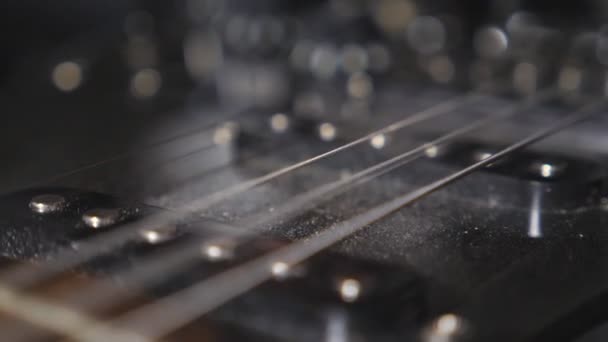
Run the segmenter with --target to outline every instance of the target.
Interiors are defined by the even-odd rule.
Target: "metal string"
[[[420,152],[430,146],[434,146],[466,132],[517,113],[517,109],[522,109],[547,98],[550,94],[545,94],[529,101],[520,106],[516,106],[507,109],[493,116],[478,120],[474,122],[425,144],[403,154],[369,168],[349,178],[351,182],[358,180],[365,181],[364,175],[370,178],[378,176],[406,163],[409,159],[404,160],[407,155],[411,156],[416,152]],[[76,296],[70,296],[68,303],[82,302],[83,299],[97,303],[103,303],[104,307],[113,301],[120,300],[120,298],[113,297],[104,299],[107,295],[112,296],[111,292],[107,291],[111,289],[111,284],[107,282],[101,282],[83,291],[77,292]],[[144,269],[138,269],[135,273],[137,277],[148,276],[159,273],[159,267],[164,267],[169,269],[184,263],[187,253],[178,253],[170,255],[172,262],[166,262],[166,256],[161,256],[155,258],[156,262],[148,263],[144,264]],[[321,187],[315,191],[309,192],[322,195],[331,190],[335,190],[337,185],[346,183],[341,181]],[[296,208],[298,204],[290,202],[292,208]],[[107,331],[107,327],[102,327],[101,331]],[[325,188],[325,192],[320,190]],[[87,296],[89,293],[93,297]],[[161,274],[164,274],[161,268]],[[98,295],[101,293],[105,295]]]
[[[358,185],[379,177],[416,159],[428,148],[442,144],[481,127],[510,117],[529,107],[533,106],[554,96],[554,92],[546,92],[527,100],[522,104],[511,106],[491,115],[477,120],[431,141],[419,145],[394,157],[367,168],[348,177],[323,185],[292,198],[272,212],[245,218],[233,223],[243,233],[238,235],[240,244],[246,243],[242,239],[258,231],[265,225],[307,210],[317,205],[317,199],[325,201]],[[189,262],[199,260],[201,253],[201,244],[206,238],[195,238],[173,250],[154,256],[140,263],[135,270],[121,273],[114,276],[128,283],[144,283],[159,282],[155,279],[159,274],[165,275],[172,270]],[[70,296],[65,300],[69,303],[82,308],[89,308],[86,302],[98,304],[95,308],[99,309],[99,305],[112,305],[118,300],[122,300],[112,290],[114,286],[111,281],[100,281],[85,289]]]
[[[115,321],[119,326],[131,328],[153,338],[161,337],[183,326],[198,317],[212,310],[267,280],[272,276],[270,266],[278,261],[291,265],[299,264],[354,233],[429,194],[495,161],[597,114],[599,109],[604,106],[604,101],[599,101],[574,112],[546,128],[539,130],[523,139],[482,160],[422,187],[373,208],[350,219],[338,223],[310,238],[296,242],[212,277],[129,313]]]
[[[34,273],[28,268],[20,266],[1,273],[0,278],[5,284],[10,284],[14,286],[28,286],[53,276],[65,270],[80,264],[100,254],[111,250],[138,236],[138,231],[145,228],[160,227],[178,222],[184,217],[184,213],[191,213],[199,210],[203,210],[225,199],[315,162],[331,156],[363,143],[380,134],[390,133],[428,119],[452,112],[456,108],[484,97],[478,93],[471,93],[464,96],[458,96],[436,105],[430,107],[348,143],[316,156],[296,163],[261,176],[235,185],[225,190],[221,190],[182,208],[178,208],[176,212],[165,212],[149,216],[133,223],[127,224],[118,230],[95,236],[81,242],[78,254],[68,248],[60,250],[55,258],[55,262],[47,268]]]
[[[223,121],[236,119],[248,113],[245,111],[241,111],[230,115],[199,126],[199,127],[156,141],[139,148],[115,154],[109,157],[98,160],[55,175],[41,180],[35,181],[24,187],[33,187],[54,182],[67,177],[111,163],[117,161],[127,158],[143,151],[154,149],[166,144],[195,135],[208,130],[210,131],[216,127],[221,125]],[[199,151],[212,147],[214,144],[210,144],[199,147]]]
[[[453,136],[458,132],[463,131],[467,131],[467,127],[472,127],[469,129],[473,129],[474,127],[481,126],[481,124],[488,120],[493,118],[489,118],[485,120],[479,120],[479,122],[476,122],[470,125],[464,127],[447,135],[448,136],[441,137],[430,143],[422,145],[423,146],[429,146],[427,145],[432,144],[431,146],[447,139],[448,137]],[[496,155],[488,159],[491,159],[489,160],[484,160],[483,162],[485,166],[485,162],[490,162],[494,159],[498,158],[501,154],[507,154],[505,153],[510,151],[508,150],[514,151],[519,148],[522,148],[517,146],[518,144],[514,144],[516,145],[500,152]],[[544,132],[542,132],[520,142],[519,145],[524,146],[523,144],[527,142],[530,143],[529,141],[534,141],[530,139],[532,138],[541,139],[543,136],[540,133]],[[567,123],[574,123],[579,120],[573,121],[575,120],[571,120],[567,122],[566,122],[561,125],[558,126],[561,127],[566,127],[570,124]],[[368,169],[363,172],[358,173],[363,176],[366,172],[370,173],[371,170]],[[96,328],[90,331],[104,332],[104,328],[100,330]],[[290,260],[290,264],[295,264],[294,260],[289,258],[285,258],[285,260]],[[418,191],[413,193],[414,194],[418,193],[426,188],[423,188]],[[466,169],[460,172],[463,174],[467,174],[463,172],[467,171],[468,170]],[[452,178],[448,177],[448,181],[450,179],[458,179],[453,176]],[[369,169],[373,170],[376,167],[373,167]],[[107,339],[107,330],[105,334],[105,335]],[[471,167],[475,167],[478,165],[476,164]],[[548,135],[549,133],[545,132],[544,134]],[[582,118],[581,118],[576,117],[580,120],[582,120]],[[501,114],[506,116],[506,113]],[[382,208],[386,205],[381,205]],[[288,255],[294,253],[287,253]],[[230,274],[231,271],[226,272]],[[271,255],[273,254],[275,253],[271,253]],[[478,163],[479,164],[482,162]],[[355,178],[357,177],[352,177]],[[362,215],[365,216],[367,215]]]

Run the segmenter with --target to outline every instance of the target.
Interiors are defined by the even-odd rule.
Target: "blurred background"
[[[6,0],[0,6],[0,101],[2,105],[0,190],[13,190],[182,132],[216,118],[248,110],[333,123],[325,129],[326,136],[344,122],[359,124],[377,120],[379,113],[415,105],[415,101],[437,102],[444,92],[460,91],[490,84],[504,86],[512,96],[528,96],[549,85],[557,87],[573,100],[583,95],[604,95],[608,60],[608,32],[603,25],[608,17],[608,4],[602,1],[497,0],[493,1],[335,0],[288,1],[272,0],[228,0],[134,1],[55,1],[46,5],[36,1]],[[591,132],[569,144],[603,153],[607,144]],[[284,116],[274,117],[278,129],[286,124]]]

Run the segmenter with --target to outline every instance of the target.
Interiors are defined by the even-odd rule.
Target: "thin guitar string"
[[[403,119],[331,150],[310,158],[279,169],[264,175],[243,182],[205,197],[194,205],[189,205],[179,208],[177,212],[166,212],[151,215],[140,220],[121,227],[117,230],[91,237],[79,243],[80,247],[78,253],[68,248],[61,249],[54,258],[55,262],[47,268],[33,272],[27,267],[19,266],[0,273],[0,281],[13,286],[28,286],[36,282],[40,282],[65,270],[80,264],[102,253],[107,252],[123,244],[130,239],[137,236],[139,230],[165,226],[177,222],[185,216],[184,214],[206,209],[216,203],[274,179],[308,165],[368,141],[377,135],[390,133],[428,119],[444,114],[450,113],[455,109],[472,101],[482,99],[485,95],[474,92],[463,96],[457,96],[441,103],[410,115]]]
[[[216,165],[210,164],[196,170],[195,174],[185,176],[181,174],[182,179],[177,182],[179,183],[172,186],[173,191],[174,193],[176,188],[183,187],[185,183],[189,185],[191,180],[195,180],[217,174],[235,164],[249,162],[267,154],[270,152],[274,152],[283,151],[292,147],[297,143],[290,140],[285,140],[286,144],[281,144],[278,148],[273,141],[265,141],[257,145],[255,149],[249,150],[244,153],[239,153],[236,157],[214,164]],[[172,192],[168,192],[157,195],[148,195],[145,201],[149,201],[152,203],[158,202],[158,198],[168,197],[172,196]],[[197,155],[217,146],[210,146],[210,149],[206,149],[205,151],[195,151],[194,153],[179,157],[173,161],[178,161],[188,157],[196,160],[204,157]],[[166,167],[170,162],[163,161],[158,167]],[[163,209],[179,210],[179,208],[174,209],[167,206],[163,206]]]
[[[161,194],[148,196],[143,202],[149,205],[150,203],[156,203],[164,209],[179,211],[180,207],[174,207],[158,202],[165,198],[170,198],[173,196],[178,196],[183,189],[192,187],[190,180],[196,182],[202,179],[204,183],[206,177],[217,174],[226,169],[234,165],[239,164],[244,165],[250,162],[255,161],[264,156],[266,156],[270,153],[284,153],[293,147],[297,147],[298,141],[293,142],[292,140],[296,140],[291,137],[287,139],[281,140],[281,144],[276,145],[276,141],[266,141],[259,143],[253,151],[249,150],[244,152],[240,151],[235,158],[219,163],[211,167],[204,167],[198,170],[193,176],[187,177],[188,182],[183,181],[178,185],[173,187],[171,191]]]
[[[453,181],[496,159],[512,152],[542,138],[547,135],[554,133],[578,121],[582,120],[585,116],[576,116],[572,115],[552,127],[552,129],[544,130],[510,147],[479,163],[473,165],[463,170],[436,182],[411,194],[409,197],[415,199],[421,197],[427,191],[431,191],[435,188],[448,184]],[[134,336],[140,336],[131,334],[118,330],[107,329],[100,325],[100,328],[87,332],[87,341],[101,341],[110,338],[119,341],[132,341],[136,340]],[[279,258],[295,264],[293,255],[291,258]],[[342,225],[347,224],[352,220],[342,223]],[[381,209],[387,205],[380,205]],[[142,341],[147,339],[141,338]],[[340,227],[339,223],[336,227]],[[292,250],[291,254],[295,254]],[[319,235],[322,237],[325,235]]]
[[[122,160],[138,153],[160,147],[164,145],[202,133],[209,131],[209,132],[226,123],[239,118],[247,114],[251,114],[246,111],[239,111],[232,114],[204,124],[194,129],[168,137],[159,140],[145,145],[139,148],[115,154],[109,157],[98,160],[54,175],[43,179],[31,182],[25,187],[27,188],[58,181],[67,177],[72,176],[85,171],[94,169],[110,163]],[[213,146],[213,143],[199,147],[199,151]]]
[[[45,178],[30,182],[26,185],[19,188],[29,188],[50,183],[75,174],[125,158],[129,156],[149,149],[158,147],[180,139],[200,133],[205,130],[210,129],[227,121],[237,119],[246,114],[252,114],[241,108],[226,116],[222,116],[198,126],[198,127],[175,135],[163,138],[145,145],[138,149],[112,155],[112,156],[95,161]],[[83,51],[83,39],[88,36],[79,35],[62,45],[59,49],[54,49],[46,56],[53,56],[64,55],[66,50],[68,51],[73,50],[77,61],[84,61],[86,65],[94,64],[98,57],[100,50],[99,46],[86,46]],[[114,29],[111,30],[113,23],[86,34],[113,41],[119,36],[115,35]],[[184,108],[186,112],[193,108]],[[4,193],[10,192],[5,189]]]
[[[356,186],[386,174],[415,160],[427,149],[447,142],[457,137],[489,124],[508,118],[528,108],[553,97],[555,92],[545,92],[521,104],[510,106],[496,113],[485,116],[431,141],[423,143],[403,153],[360,171],[346,178],[323,185],[292,198],[287,202],[270,213],[266,213],[253,218],[247,217],[231,224],[244,232],[239,238],[239,244],[247,243],[241,240],[246,236],[255,234],[261,227],[274,221],[283,220],[317,205],[316,200],[321,199],[325,201]],[[160,274],[165,275],[173,269],[200,258],[201,243],[207,238],[189,240],[185,246],[178,246],[179,250],[165,252],[161,255],[155,255],[148,260],[142,260],[136,269],[117,274],[113,277],[128,283],[143,283],[154,282],[153,277]],[[87,307],[84,301],[97,303],[105,306],[114,304],[111,300],[121,300],[110,293],[115,285],[110,281],[102,280],[87,288],[73,292],[64,300],[81,308]]]
[[[18,302],[13,304],[18,305],[23,304],[20,302]],[[87,324],[83,323],[83,326],[86,326],[84,327],[89,326]],[[77,334],[76,336],[78,336]]]
[[[264,175],[235,185],[226,189],[213,193],[198,200],[193,201],[192,204],[186,205],[182,210],[188,212],[203,210],[226,199],[291,172],[318,161],[366,142],[378,135],[390,133],[434,117],[449,113],[459,106],[463,105],[471,101],[483,98],[481,94],[475,92],[462,97],[458,96],[452,99],[409,116],[385,127],[377,130],[355,140],[331,150],[316,156],[277,170]]]
[[[52,331],[53,330],[58,330],[58,329],[69,336],[76,336],[74,331],[66,331],[64,326],[60,324],[58,326],[51,324],[50,323]],[[9,287],[2,287],[3,291],[10,293],[11,293],[12,289],[11,291]],[[127,334],[128,337],[127,340],[131,340],[135,337],[131,336],[133,335]],[[24,319],[29,320],[33,319],[31,317],[28,318],[26,314],[26,317],[23,317]],[[85,326],[87,325],[83,323],[85,322],[80,322],[81,326]],[[26,313],[20,312],[22,317]],[[14,291],[15,295],[19,293]],[[44,305],[41,304],[41,307],[44,308]],[[42,322],[47,324],[50,322]],[[34,314],[34,321],[36,316]],[[82,337],[81,335],[79,338]],[[99,330],[94,330],[97,331]]]
[[[421,145],[422,146],[432,146],[440,143],[440,142],[445,140],[452,136],[458,135],[458,131],[455,131],[444,137],[441,137],[429,143]],[[483,123],[489,119],[492,119],[492,117],[489,118],[480,120],[479,123],[474,123],[471,125],[462,128],[460,131],[466,131],[467,127],[471,127],[472,128]],[[498,118],[502,115],[497,115]],[[154,270],[155,267],[150,268]],[[355,176],[354,175],[353,179],[357,177]],[[359,173],[362,175],[365,173]]]
[[[270,266],[279,261],[293,266],[301,263],[354,233],[429,194],[448,185],[457,180],[497,160],[595,115],[599,114],[599,109],[605,105],[603,100],[584,107],[557,121],[548,127],[540,130],[507,147],[483,160],[470,165],[445,177],[375,207],[350,219],[337,223],[308,239],[298,241],[258,258],[219,274],[130,312],[113,322],[123,329],[127,328],[154,339],[164,336],[258,285],[272,277]]]
[[[207,168],[196,174],[196,178],[207,176],[221,172],[224,169],[230,166],[233,162],[245,163],[267,153],[269,151],[275,151],[283,149],[283,145],[278,149],[271,144],[262,144],[263,147],[245,155],[236,158],[227,163],[221,163],[211,168]],[[211,220],[201,220],[204,221],[205,230],[215,234],[225,233],[229,236],[233,236],[242,235],[243,231],[232,226]],[[22,278],[21,282],[16,279],[21,279],[18,274],[23,274],[27,275],[25,269],[13,271],[21,273],[15,273],[14,285],[18,285],[18,283],[23,286],[33,285],[34,279]],[[165,207],[158,207],[158,209],[167,211],[172,213],[176,218],[185,215],[182,213],[177,213],[176,209]],[[43,279],[39,281],[44,281],[44,278],[51,277],[54,275],[41,273],[38,269],[35,276],[39,276]],[[18,268],[25,268],[29,266],[20,264]],[[78,243],[79,249],[81,248],[80,243]]]

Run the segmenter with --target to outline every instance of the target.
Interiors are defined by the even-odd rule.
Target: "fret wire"
[[[301,240],[195,284],[176,293],[128,313],[115,322],[123,328],[127,327],[143,333],[150,337],[161,337],[179,328],[267,280],[272,276],[269,265],[278,261],[293,265],[300,263],[369,225],[416,201],[421,198],[456,181],[497,160],[582,121],[598,114],[600,108],[605,106],[604,101],[598,101],[574,112],[544,129],[539,130],[485,159],[468,166],[447,176],[371,209],[350,219],[338,223],[306,240]]]
[[[274,221],[283,220],[317,205],[315,201],[319,199],[326,200],[346,191],[355,186],[373,179],[405,165],[419,157],[430,146],[441,144],[486,125],[505,119],[519,113],[523,110],[554,97],[555,92],[545,92],[520,104],[511,106],[502,110],[497,113],[488,115],[431,141],[421,144],[403,153],[365,169],[346,178],[323,185],[299,195],[277,208],[272,212],[245,218],[231,224],[231,226],[238,226],[238,237],[242,239],[259,231],[261,227]],[[160,255],[156,255],[144,261],[134,270],[120,273],[115,276],[128,282],[137,283],[150,283],[155,281],[154,276],[168,272],[185,263],[189,260],[193,260],[200,255],[200,245],[205,239],[194,239],[174,251],[168,251]],[[111,305],[120,300],[113,291],[113,286],[111,282],[102,280],[68,297],[65,301],[89,310],[86,301],[105,305]],[[247,243],[241,239],[240,243]],[[99,305],[95,309],[100,310]]]
[[[458,107],[481,99],[485,96],[477,92],[471,92],[465,95],[459,95],[410,115],[405,118],[350,142],[316,156],[279,169],[264,175],[237,184],[224,190],[213,193],[196,202],[195,205],[187,205],[170,212],[155,214],[124,226],[118,230],[92,237],[81,242],[79,253],[67,248],[60,250],[54,263],[48,267],[38,272],[32,272],[28,269],[20,266],[5,272],[0,273],[0,281],[16,286],[29,286],[36,282],[40,282],[65,270],[80,264],[100,254],[117,247],[129,240],[136,237],[140,229],[161,226],[177,222],[183,218],[186,214],[206,209],[223,200],[301,168],[368,141],[378,134],[384,134],[396,131],[425,120],[450,113]]]

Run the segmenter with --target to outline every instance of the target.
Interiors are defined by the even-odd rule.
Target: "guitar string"
[[[131,155],[167,144],[173,141],[197,134],[204,130],[212,128],[216,125],[221,125],[223,122],[236,119],[246,114],[252,114],[241,108],[231,113],[225,117],[222,115],[193,129],[146,144],[139,149],[115,154],[109,157],[105,158],[79,166],[70,170],[58,173],[52,176],[29,182],[25,185],[19,187],[19,189],[35,187],[57,181],[63,178],[68,177],[93,168],[126,158]],[[62,44],[60,48],[54,49],[46,56],[52,56],[65,55],[65,51],[71,51],[74,56],[72,59],[79,61],[84,61],[86,65],[94,64],[102,50],[95,46],[87,46],[84,42],[86,36],[79,35]],[[87,33],[101,39],[104,43],[107,40],[111,41],[118,37],[112,28],[113,22],[103,27]],[[2,193],[8,193],[15,190],[3,189]],[[191,108],[184,108],[184,112],[188,112]]]
[[[147,342],[152,340],[127,331],[119,331],[109,326],[105,327],[95,318],[63,306],[43,300],[0,284],[0,311],[6,312],[11,314],[13,318],[17,318],[28,323],[71,338],[78,341],[112,341],[106,339],[108,336],[117,337],[116,341]],[[86,330],[93,331],[102,336],[104,339],[98,340]]]
[[[244,232],[239,237],[239,244],[248,243],[241,239],[253,234],[269,223],[285,219],[310,209],[318,204],[317,200],[321,199],[326,201],[356,186],[381,176],[418,158],[429,147],[438,146],[481,127],[503,120],[521,112],[527,108],[554,97],[554,92],[546,92],[520,104],[507,107],[497,113],[491,114],[484,117],[428,142],[422,144],[396,156],[365,169],[348,177],[321,186],[296,196],[270,213],[259,215],[253,214],[254,218],[247,217],[231,224]],[[201,243],[205,241],[204,237],[199,239],[193,239],[173,250],[154,256],[139,263],[136,269],[117,274],[113,277],[126,283],[145,284],[160,282],[153,279],[160,274],[164,276],[172,270],[191,261],[200,260],[201,252]],[[80,308],[90,308],[85,302],[100,304],[104,306],[113,305],[113,301],[122,300],[116,296],[115,285],[110,281],[102,280],[85,289],[73,292],[63,301]]]
[[[265,154],[270,151],[277,151],[277,148],[272,144],[265,144],[263,147],[246,156],[241,154],[234,160],[228,163],[221,163],[213,167],[207,168],[195,176],[198,178],[211,175],[216,174],[229,167],[232,162],[239,163],[246,163],[251,160],[254,160],[260,156]],[[209,233],[215,235],[224,235],[228,237],[234,237],[243,235],[243,230],[237,228],[233,225],[227,224],[209,219],[199,219],[191,223],[204,225],[204,230]],[[27,278],[27,269],[31,266],[27,264],[21,264],[17,267],[22,270],[14,270],[25,277],[21,278],[17,275],[10,283],[14,286],[21,286],[26,287],[35,285],[37,281],[42,282],[47,278],[52,278],[54,274],[47,274],[40,269],[35,270],[36,275],[30,273],[30,276],[40,276],[39,281],[32,278]],[[155,207],[160,210],[164,210],[168,212],[173,212],[177,217],[184,213],[177,213],[172,208],[164,207]],[[79,244],[79,249],[83,248]],[[278,150],[282,150],[281,146]],[[41,271],[45,274],[40,274]]]
[[[567,127],[567,125],[564,125],[564,127]],[[538,139],[540,139],[539,137]],[[106,335],[106,337],[107,337],[107,336]],[[132,336],[131,335],[131,337],[132,337]]]
[[[446,141],[460,134],[462,134],[475,128],[499,119],[508,116],[510,111],[505,109],[503,112],[477,121],[463,127],[446,135],[428,143],[420,145],[419,147],[413,150],[409,154],[413,154],[414,151],[421,151],[427,147],[436,145]],[[359,174],[352,177],[353,181],[366,175],[370,176],[374,175],[371,171],[382,170],[382,166],[390,166],[390,162],[395,162],[406,157],[408,153],[400,155],[376,166],[368,169],[367,172],[360,172]],[[100,292],[104,287],[96,287],[94,290],[88,289],[87,294],[95,294]],[[155,265],[149,266],[146,269],[159,271],[158,270]],[[517,112],[514,108],[510,108],[512,112]],[[394,169],[396,167],[390,167],[386,172],[390,171],[390,169]],[[177,259],[181,264],[182,260]],[[383,172],[377,172],[378,175]],[[533,103],[538,101],[530,101]],[[321,194],[325,192],[320,191]]]
[[[260,284],[272,277],[270,266],[277,262],[295,265],[300,264],[304,261],[358,231],[427,195],[452,183],[497,160],[582,121],[598,114],[600,108],[605,106],[603,100],[586,106],[557,121],[553,124],[536,132],[484,159],[399,197],[392,199],[350,219],[335,224],[309,239],[301,240],[195,284],[166,297],[129,312],[113,322],[122,329],[128,328],[152,339],[162,337]]]
[[[87,336],[80,335],[77,333],[70,336],[78,337],[82,337],[84,338]],[[23,301],[19,301],[12,304],[16,305],[23,305]],[[61,324],[61,320],[59,317],[63,317],[61,315],[57,318],[57,320],[59,325],[63,324],[62,322]],[[82,322],[84,328],[91,325],[86,324],[86,321],[84,322]],[[48,313],[49,312],[48,310],[46,311],[43,310],[42,312]],[[0,291],[0,298],[2,297],[2,293]],[[62,318],[66,319],[65,318],[65,317]],[[66,320],[69,321],[69,319]],[[53,312],[55,312],[54,310]]]
[[[64,334],[68,334],[69,336],[73,336],[74,332],[66,331],[65,332],[65,327],[62,327],[60,324],[59,328],[62,328],[58,330],[64,331],[63,332]],[[2,290],[9,291],[9,288],[7,287]],[[57,330],[58,328],[59,327],[55,326],[55,329],[51,329],[53,330]],[[21,315],[23,315],[23,312],[21,312]],[[132,336],[128,335],[131,336],[128,338],[132,338]],[[31,320],[31,316],[29,319]],[[80,323],[84,324],[83,322]],[[15,294],[17,293],[16,291]],[[26,316],[25,318],[27,318]]]
[[[267,174],[235,185],[228,188],[211,194],[193,202],[181,210],[188,212],[192,212],[202,210],[220,202],[224,200],[296,170],[366,142],[379,135],[393,132],[423,121],[452,112],[456,108],[469,102],[483,98],[479,93],[475,92],[462,97],[458,96],[452,99],[409,116],[405,118],[338,147],[329,151],[316,156],[274,171]]]
[[[17,308],[11,312],[31,323],[46,326],[51,330],[59,331],[63,331],[66,336],[70,336],[77,340],[83,340],[87,337],[80,335],[81,328],[69,332],[69,327],[86,327],[90,322],[94,322],[94,319],[87,317],[82,314],[42,302],[28,296],[22,296],[11,289],[7,291],[0,284],[0,308],[7,306]],[[118,154],[111,157],[88,164],[69,171],[52,176],[47,179],[35,181],[24,187],[32,187],[55,181],[68,176],[126,157],[130,154],[137,153],[141,150],[134,150],[122,154]],[[145,146],[143,150],[155,147],[189,135],[195,135],[197,131],[180,134],[151,144],[155,146]],[[137,341],[137,337],[126,334],[124,336],[126,340]],[[96,56],[89,53],[87,60],[90,64],[91,56]],[[65,50],[66,46],[61,49]]]
[[[20,266],[6,270],[0,274],[0,280],[6,284],[10,284],[14,286],[28,286],[54,276],[59,273],[82,263],[98,255],[124,244],[128,240],[137,236],[139,230],[154,227],[161,227],[179,222],[185,215],[184,214],[206,209],[216,203],[274,179],[363,143],[380,134],[385,134],[399,130],[422,121],[430,119],[451,112],[460,106],[484,98],[482,94],[475,92],[462,96],[458,96],[410,115],[394,123],[328,151],[263,175],[243,182],[211,194],[196,202],[196,205],[187,205],[175,212],[166,212],[151,215],[140,220],[121,227],[117,230],[91,237],[79,243],[80,247],[78,253],[68,248],[60,249],[54,257],[55,262],[47,268],[34,272],[28,268]]]
[[[179,179],[172,178],[172,182],[178,182],[172,186],[172,190],[185,184],[191,187],[191,183],[199,179],[217,174],[233,165],[241,163],[245,163],[256,160],[262,156],[266,155],[270,152],[278,152],[286,150],[296,145],[297,141],[294,142],[295,139],[284,139],[278,148],[274,141],[264,141],[259,143],[253,148],[245,152],[241,152],[236,156],[220,162],[205,164],[205,166],[197,169],[194,174],[179,174]],[[174,159],[170,162],[165,160],[156,166],[160,168],[163,167],[174,166],[171,162],[187,162],[190,160],[198,160],[206,158],[199,154],[207,152],[213,153],[213,148],[217,147],[213,145],[208,149],[195,151]],[[170,196],[170,192],[157,195],[157,197]],[[148,195],[148,200],[152,199],[154,195]],[[165,206],[164,209],[170,209]]]
[[[139,148],[115,154],[109,157],[94,161],[67,171],[56,174],[46,178],[31,182],[26,186],[21,188],[29,188],[51,183],[77,174],[85,171],[94,169],[110,163],[122,160],[138,153],[163,146],[179,140],[187,138],[207,131],[211,131],[225,123],[239,118],[246,114],[251,114],[246,111],[239,111],[226,116],[201,125],[196,128],[147,144]],[[210,144],[199,147],[200,150],[211,147],[215,144]]]

